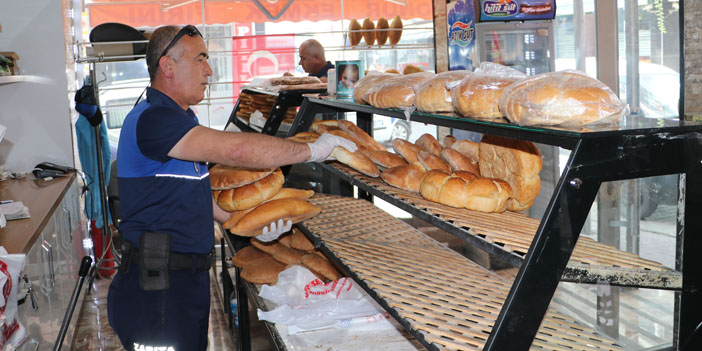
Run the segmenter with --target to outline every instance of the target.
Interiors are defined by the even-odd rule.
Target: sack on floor
[[[0,287],[1,291],[0,298],[0,347],[3,351],[14,350],[26,339],[26,330],[17,318],[18,314],[18,308],[17,301],[19,277],[25,265],[26,254],[7,254],[6,250],[0,247]]]

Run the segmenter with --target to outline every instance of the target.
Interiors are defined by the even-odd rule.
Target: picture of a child
[[[359,69],[357,65],[351,64],[346,65],[340,65],[339,70],[340,73],[338,83],[340,89],[353,89],[355,84],[359,79]]]

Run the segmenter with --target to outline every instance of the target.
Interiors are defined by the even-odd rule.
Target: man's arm
[[[213,209],[214,219],[218,222],[223,224],[224,223],[229,219],[230,215],[230,214],[219,207],[214,198],[212,200],[213,205]]]

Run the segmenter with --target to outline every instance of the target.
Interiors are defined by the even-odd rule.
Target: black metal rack
[[[685,179],[698,180],[702,174],[702,124],[679,121],[641,118],[633,116],[624,117],[618,126],[558,128],[552,127],[523,127],[504,121],[485,121],[461,118],[451,114],[437,115],[415,112],[410,114],[410,120],[442,126],[531,141],[573,150],[560,178],[533,240],[485,346],[484,350],[527,350],[532,342],[558,284],[565,272],[566,266],[600,185],[605,182],[670,174],[685,174]],[[676,323],[677,327],[677,346],[684,345],[695,336],[696,328],[702,321],[702,277],[699,271],[702,266],[702,257],[698,254],[702,249],[702,240],[695,235],[684,236],[685,231],[695,233],[702,229],[702,219],[697,213],[702,207],[702,182],[686,181],[684,199],[684,220],[678,222],[677,238],[678,256],[675,269],[682,273],[682,286],[677,303]],[[358,126],[371,134],[373,115],[405,118],[406,111],[390,109],[379,109],[330,96],[309,95],[303,102],[289,132],[289,136],[308,129],[316,113],[333,113],[356,112]],[[459,232],[458,236],[491,253],[497,251],[479,242],[470,239]],[[425,217],[439,227],[445,225]],[[355,184],[367,191],[373,191],[360,184]]]

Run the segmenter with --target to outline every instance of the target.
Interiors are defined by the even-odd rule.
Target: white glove
[[[230,123],[225,129],[225,131],[230,132],[241,132],[241,129],[234,123]]]
[[[278,239],[278,237],[287,232],[291,230],[292,226],[292,221],[288,220],[285,224],[282,219],[280,219],[276,222],[272,222],[268,227],[264,227],[261,235],[257,236],[256,238],[261,241],[265,242],[269,242]]]
[[[306,162],[321,162],[327,160],[331,160],[330,155],[336,146],[341,146],[354,153],[357,149],[356,143],[346,139],[332,134],[324,133],[313,143],[307,144],[310,148],[311,158]]]

